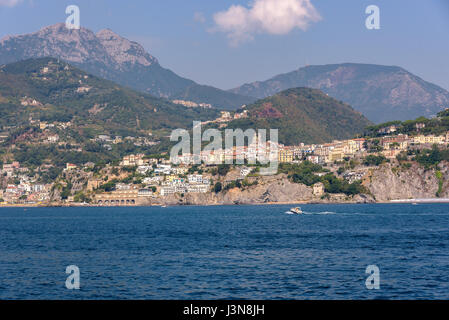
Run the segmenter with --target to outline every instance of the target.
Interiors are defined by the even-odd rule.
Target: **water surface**
[[[373,205],[303,205],[304,215],[289,215],[285,213],[291,206],[280,205],[260,206],[94,208],[0,208],[0,299],[377,299],[449,299],[449,204],[378,204]],[[81,290],[68,290],[65,286],[67,265],[78,265],[81,273]],[[380,290],[366,290],[366,266],[375,264],[380,268]]]

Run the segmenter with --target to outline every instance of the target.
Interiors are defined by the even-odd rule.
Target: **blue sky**
[[[250,10],[253,2],[270,0],[140,0],[117,1],[97,0],[0,0],[0,36],[33,32],[45,26],[66,21],[65,7],[72,4],[78,5],[81,12],[81,25],[96,32],[104,28],[109,28],[121,35],[140,43],[166,67],[181,75],[203,84],[208,84],[224,89],[232,88],[247,82],[264,80],[280,73],[292,71],[307,64],[323,64],[349,62],[372,63],[401,66],[423,78],[449,90],[449,1],[443,0],[369,0],[310,0],[312,6],[321,19],[309,19],[307,28],[295,27],[285,30],[271,30],[269,25],[263,29],[260,24],[265,18],[258,22],[239,21],[234,31],[245,36],[236,43],[228,39],[229,32],[223,32],[223,25],[218,25],[214,15],[220,12],[225,12],[234,4]],[[365,7],[373,4],[380,8],[381,30],[368,30],[365,26]],[[233,20],[231,14],[224,17]],[[286,0],[304,2],[309,0]]]

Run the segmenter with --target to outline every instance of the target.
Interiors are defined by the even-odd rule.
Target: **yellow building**
[[[292,162],[294,157],[293,158],[293,153],[291,150],[281,149],[280,151],[279,149],[278,161],[281,163],[287,163]]]
[[[344,147],[337,147],[330,151],[330,152],[328,156],[329,161],[331,162],[335,161],[339,161],[343,160],[344,156],[345,156]]]
[[[42,130],[46,129],[48,126],[49,125],[45,122],[40,122],[39,124],[39,128]]]
[[[172,175],[167,175],[166,177],[166,181],[171,182],[172,182],[177,179],[179,179],[179,176],[178,175],[170,174]]]
[[[413,142],[419,144],[444,144],[446,139],[445,136],[438,136],[430,135],[426,136],[422,135],[419,135],[414,137]]]

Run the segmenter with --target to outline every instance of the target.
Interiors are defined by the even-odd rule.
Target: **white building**
[[[153,169],[152,166],[146,165],[141,165],[143,166],[138,166],[137,171],[138,173],[143,175],[148,173],[149,172]]]
[[[203,176],[198,174],[187,175],[188,181],[191,184],[202,184],[203,182]]]

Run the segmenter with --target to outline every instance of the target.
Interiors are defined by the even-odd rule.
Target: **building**
[[[59,136],[57,135],[52,135],[47,137],[47,141],[50,143],[55,143],[59,140]]]
[[[170,175],[172,171],[171,165],[169,165],[159,164],[154,170],[154,172],[155,174]]]
[[[76,169],[77,167],[76,165],[71,163],[67,163],[66,165],[66,169],[67,171]]]
[[[311,162],[315,164],[319,164],[321,165],[325,163],[325,157],[320,155],[308,155],[306,159]]]
[[[396,125],[392,125],[390,126],[389,126],[382,128],[378,130],[378,133],[383,134],[390,134],[396,132],[398,128],[397,127]]]
[[[166,196],[171,194],[180,193],[187,193],[187,189],[186,187],[182,185],[177,186],[171,185],[167,185],[169,186],[162,186],[160,192],[161,196]]]
[[[92,180],[88,180],[87,189],[87,191],[92,191],[99,188],[103,182],[102,180],[98,179],[94,179]]]
[[[175,174],[180,175],[184,175],[188,172],[188,168],[186,167],[176,167],[178,168],[173,168],[172,170]]]
[[[210,191],[210,186],[205,184],[198,184],[196,185],[188,185],[187,188],[187,192],[190,193],[206,193]]]
[[[145,162],[143,158],[144,156],[143,154],[139,154],[137,155],[131,155],[125,156],[120,164],[122,166],[142,166],[146,163]]]
[[[147,172],[151,172],[152,168],[152,166],[146,165],[140,165],[142,166],[138,166],[137,171],[138,173],[143,175],[149,173]]]
[[[188,175],[187,177],[189,184],[202,184],[203,182],[203,177],[202,175],[198,175],[192,174],[193,175]]]
[[[280,163],[291,163],[293,160],[294,156],[293,151],[286,149],[282,149],[278,151],[280,152],[279,153],[278,160]]]
[[[313,184],[313,195],[317,196],[321,196],[324,195],[324,184],[320,182]]]
[[[147,185],[155,184],[159,184],[163,179],[163,177],[161,176],[157,176],[153,177],[147,177],[143,179],[143,183]]]
[[[343,178],[350,183],[354,183],[354,182],[362,180],[363,178],[366,174],[366,172],[362,171],[355,171],[351,172],[348,172],[343,175]]]
[[[338,146],[340,147],[335,147],[334,149],[330,151],[328,156],[327,158],[328,162],[341,161],[342,161],[345,156],[344,146]]]
[[[144,188],[145,189],[139,189],[138,192],[138,197],[152,197],[153,195],[153,191],[152,189],[148,189]]]
[[[413,138],[413,142],[416,144],[444,144],[446,141],[446,136],[440,136],[428,135],[426,136],[422,135],[418,135]]]
[[[382,147],[386,150],[393,149],[407,150],[408,144],[409,139],[408,135],[398,134],[400,135],[395,136],[391,136],[385,137],[381,139],[381,143]]]
[[[40,122],[39,124],[39,128],[42,130],[46,129],[48,126],[47,122]]]
[[[111,206],[121,206],[132,205],[136,204],[138,196],[138,189],[133,189],[131,190],[118,190],[107,193],[104,193],[95,195],[95,201],[98,205]]]

